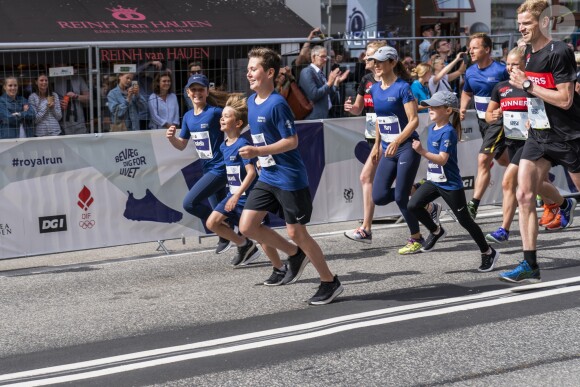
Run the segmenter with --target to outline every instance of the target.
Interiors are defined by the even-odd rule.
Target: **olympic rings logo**
[[[82,221],[79,221],[79,226],[84,229],[90,229],[95,225],[95,221],[93,220],[86,220]]]

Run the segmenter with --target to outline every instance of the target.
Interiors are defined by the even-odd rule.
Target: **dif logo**
[[[67,231],[67,226],[66,215],[57,215],[54,216],[39,217],[39,232],[42,233],[58,232],[63,231]]]

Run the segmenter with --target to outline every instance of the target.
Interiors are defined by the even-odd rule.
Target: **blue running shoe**
[[[573,222],[574,215],[574,211],[577,204],[577,203],[576,199],[572,198],[567,198],[566,201],[568,202],[567,209],[565,210],[560,209],[561,220],[560,218],[561,226],[563,228],[567,228],[571,226]]]
[[[520,263],[516,268],[511,271],[501,272],[498,280],[511,283],[537,283],[541,281],[540,272],[539,268],[534,270],[530,266],[525,260],[520,262]]]
[[[509,237],[509,231],[505,230],[505,229],[501,227],[497,230],[485,236],[485,237],[488,242],[503,243],[508,241]]]

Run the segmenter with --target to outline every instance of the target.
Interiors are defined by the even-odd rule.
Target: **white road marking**
[[[518,287],[514,287],[472,295],[389,308],[342,316],[308,323],[239,335],[184,345],[162,348],[93,360],[8,374],[0,375],[0,382],[5,383],[14,382],[13,386],[35,386],[62,383],[98,377],[189,360],[214,356],[270,346],[295,342],[334,334],[351,330],[428,317],[507,304],[580,291],[580,285],[541,290],[543,288],[560,286],[580,282],[580,276]],[[455,303],[460,304],[436,309],[416,311]],[[80,372],[70,375],[50,376],[55,373],[72,372]],[[95,371],[82,371],[87,368],[109,366]],[[167,357],[150,360],[145,360],[149,357],[162,355]],[[197,352],[171,355],[173,353],[197,350]],[[45,378],[22,382],[23,378],[36,378]],[[117,363],[129,361],[134,363],[121,365]],[[269,336],[289,335],[288,336],[269,338]],[[391,315],[402,312],[409,312],[405,314]],[[538,290],[532,293],[521,292]],[[210,348],[218,345],[221,348]],[[387,314],[392,316],[379,317]],[[249,340],[255,341],[243,343]]]

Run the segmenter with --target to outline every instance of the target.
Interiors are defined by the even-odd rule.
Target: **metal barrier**
[[[197,62],[215,88],[228,92],[249,92],[246,76],[247,53],[253,46],[268,46],[282,53],[284,65],[292,66],[292,62],[298,55],[305,39],[282,40],[278,39],[265,40],[201,41],[136,42],[132,47],[121,47],[112,45],[94,47],[89,45],[76,47],[11,50],[0,51],[0,79],[14,74],[20,81],[20,95],[27,97],[32,91],[32,85],[38,74],[51,68],[65,65],[74,66],[74,76],[83,79],[87,86],[90,98],[82,105],[87,133],[105,132],[109,131],[110,113],[106,105],[106,94],[116,85],[115,64],[134,64],[142,92],[148,96],[152,91],[152,79],[159,70],[170,70],[173,75],[173,89],[180,102],[180,117],[187,110],[182,89],[189,75],[188,64]],[[356,87],[365,68],[359,57],[368,42],[379,38],[328,38],[311,43],[325,45],[330,54],[329,68],[340,57],[339,65],[350,70],[351,74],[341,89],[343,100],[356,94]],[[422,41],[423,37],[387,37],[389,44],[396,47],[402,57],[413,53],[413,47]],[[490,35],[497,53],[501,53],[501,44],[507,41],[512,48],[520,34]],[[453,48],[458,49],[466,44],[467,36],[446,36],[439,39],[450,39]],[[72,77],[50,77],[55,91],[59,91],[58,84]],[[344,115],[340,106],[334,110],[336,118]]]

